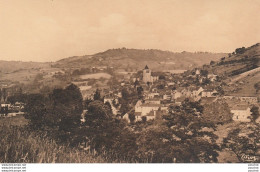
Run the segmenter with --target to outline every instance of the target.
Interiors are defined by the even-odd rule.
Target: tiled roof
[[[148,99],[145,101],[160,101],[160,98],[153,98],[152,99]]]
[[[143,104],[140,106],[147,107],[161,107],[163,105],[159,104],[145,104],[147,103]]]
[[[203,104],[207,103],[211,103],[215,101],[214,100],[217,98],[215,97],[202,97],[201,100],[202,105]]]
[[[141,116],[142,113],[140,112],[135,112],[134,115],[137,116]]]
[[[178,97],[176,100],[176,102],[181,102],[185,100],[186,98],[182,96],[183,97]]]
[[[237,105],[235,106],[234,106],[230,109],[233,110],[246,110],[250,107],[246,105]]]

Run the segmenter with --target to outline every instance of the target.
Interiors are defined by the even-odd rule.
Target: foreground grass
[[[12,125],[10,126],[24,126],[28,124],[28,120],[23,117],[25,116],[21,115],[16,115],[18,116],[10,117],[0,117],[0,126],[3,125],[8,126]]]
[[[1,124],[0,127],[0,163],[103,163],[107,161],[99,156],[94,156],[93,154],[82,151],[78,149],[62,145],[58,145],[55,141],[47,137],[46,135],[34,132],[30,132],[25,128],[20,126],[6,125]]]

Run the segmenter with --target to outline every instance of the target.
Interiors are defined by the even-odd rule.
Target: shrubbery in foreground
[[[109,161],[98,156],[94,156],[93,154],[63,145],[57,144],[54,140],[49,138],[43,132],[42,134],[30,131],[25,128],[21,127],[0,125],[0,132],[1,130],[0,139],[1,144],[0,149],[0,163],[61,163],[101,163]]]

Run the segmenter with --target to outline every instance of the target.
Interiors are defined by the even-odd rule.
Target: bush
[[[236,54],[242,54],[246,51],[245,47],[241,47],[243,48],[238,48],[235,50]]]

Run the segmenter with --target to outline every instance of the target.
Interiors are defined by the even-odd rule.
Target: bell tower
[[[151,79],[151,71],[147,65],[146,65],[144,69],[143,70],[143,82],[147,83],[148,82],[152,82]]]

